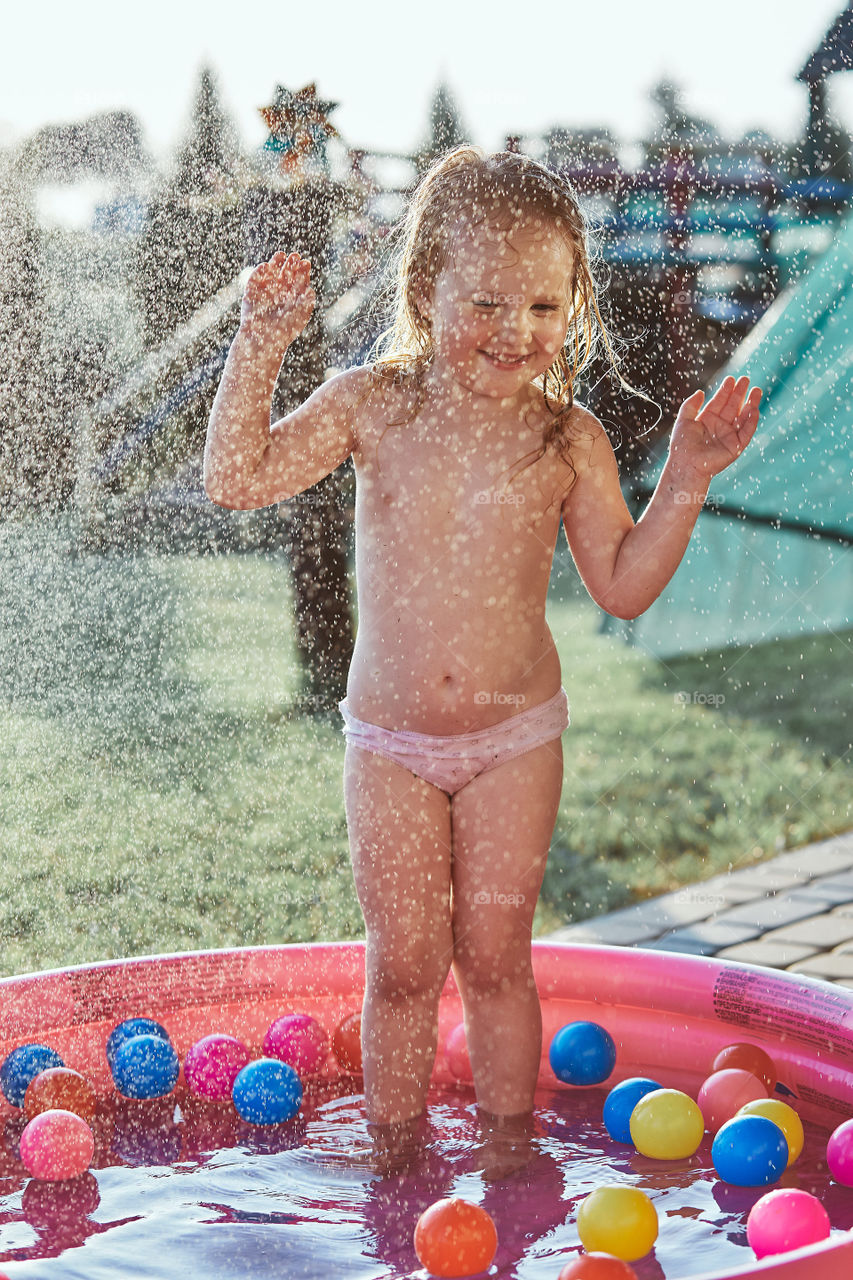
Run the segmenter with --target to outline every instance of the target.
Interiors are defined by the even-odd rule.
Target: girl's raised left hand
[[[746,448],[756,429],[762,392],[759,387],[749,388],[749,378],[744,376],[735,381],[734,377],[727,377],[710,400],[703,406],[704,392],[698,390],[681,405],[670,439],[668,459],[699,483],[710,482],[711,478],[731,464]]]

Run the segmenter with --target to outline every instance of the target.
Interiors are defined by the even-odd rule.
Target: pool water
[[[767,1188],[739,1188],[722,1183],[713,1171],[708,1138],[690,1160],[663,1163],[650,1160],[607,1137],[601,1118],[606,1089],[539,1091],[536,1100],[537,1131],[530,1164],[501,1180],[487,1180],[482,1172],[473,1090],[433,1086],[427,1100],[433,1138],[429,1149],[409,1172],[381,1177],[371,1169],[363,1096],[343,1081],[325,1083],[307,1095],[301,1113],[287,1124],[266,1129],[242,1123],[230,1103],[207,1104],[178,1089],[166,1099],[144,1102],[103,1099],[95,1122],[96,1150],[92,1171],[69,1184],[48,1184],[28,1179],[16,1153],[24,1118],[7,1120],[0,1155],[0,1266],[10,1276],[102,1280],[128,1275],[163,1280],[192,1275],[211,1280],[243,1280],[247,1277],[299,1277],[308,1280],[385,1280],[426,1276],[414,1253],[411,1236],[420,1213],[439,1198],[456,1195],[483,1205],[495,1220],[500,1245],[489,1276],[522,1280],[555,1280],[561,1267],[581,1250],[574,1221],[580,1199],[605,1182],[635,1185],[649,1194],[659,1214],[660,1232],[653,1254],[633,1264],[640,1280],[668,1280],[745,1265],[753,1256],[746,1239],[746,1214]],[[853,1227],[853,1192],[832,1182],[825,1165],[826,1132],[807,1125],[804,1153],[777,1185],[800,1187],[821,1198],[836,1232]]]

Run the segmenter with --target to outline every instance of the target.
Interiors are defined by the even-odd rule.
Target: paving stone
[[[853,916],[853,899],[850,901],[833,907],[832,914],[849,917]],[[853,932],[853,926],[851,926],[851,932]]]
[[[853,833],[840,836],[784,852],[763,865],[773,865],[783,872],[802,867],[807,868],[811,876],[825,875],[837,870],[842,870],[853,865]]]
[[[786,871],[777,867],[772,862],[732,872],[732,877],[736,877],[743,888],[754,888],[757,896],[763,893],[792,889],[809,881],[813,876],[813,872],[805,868]]]
[[[835,876],[830,877],[821,877],[797,887],[796,892],[798,896],[809,897],[835,905],[843,904],[853,899],[853,877],[848,881],[839,879]]]
[[[788,971],[819,978],[853,980],[853,953],[842,954],[836,951],[815,954],[786,967]]]
[[[820,951],[824,951],[837,947],[841,944],[853,939],[853,919],[835,912],[827,912],[785,925],[764,934],[764,938],[772,942],[784,942],[807,946]]]
[[[557,942],[585,942],[612,945],[628,945],[652,939],[660,933],[660,928],[638,920],[633,916],[626,918],[620,913],[613,913],[598,918],[567,926],[548,935],[542,940]]]
[[[750,922],[759,927],[755,931],[766,931],[779,928],[786,924],[824,913],[834,904],[811,895],[806,896],[795,893],[773,895],[729,910],[717,917],[722,922]]]
[[[760,927],[745,921],[729,921],[722,918],[697,922],[666,934],[658,941],[662,942],[673,939],[685,942],[707,944],[717,950],[725,946],[731,946],[741,942],[745,942],[760,935],[762,931]]]
[[[744,902],[751,901],[764,896],[766,890],[762,887],[757,887],[753,882],[741,881],[739,873],[733,872],[713,877],[697,886],[707,892],[710,897],[718,897],[721,901],[721,910],[730,905],[737,905]]]
[[[640,944],[641,949],[655,950],[703,956],[713,956],[719,944],[680,936],[678,932],[648,943]]]
[[[751,941],[724,948],[716,953],[717,958],[764,966],[774,968],[784,968],[799,960],[818,953],[821,949],[782,940],[771,940],[765,935],[758,937]]]

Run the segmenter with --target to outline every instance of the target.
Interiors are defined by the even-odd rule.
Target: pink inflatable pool
[[[546,1054],[551,1037],[567,1021],[590,1018],[608,1029],[617,1043],[617,1067],[608,1085],[633,1075],[649,1075],[695,1096],[718,1050],[736,1039],[763,1045],[776,1062],[783,1093],[805,1120],[828,1131],[853,1115],[853,991],[779,972],[722,961],[643,950],[534,943],[533,955],[544,1025],[540,1086],[569,1089],[554,1078]],[[239,949],[127,960],[0,980],[0,1059],[20,1044],[35,1040],[49,1043],[103,1095],[113,1091],[103,1046],[112,1027],[125,1016],[144,1014],[165,1025],[181,1058],[194,1041],[214,1030],[233,1033],[258,1054],[266,1029],[283,1008],[300,1009],[331,1029],[362,1004],[365,950],[360,942]],[[816,1246],[733,1270],[693,1273],[693,1280],[847,1280],[853,1273],[853,1234],[845,1231]],[[448,1035],[461,1021],[461,1002],[451,975],[442,996],[435,1083],[454,1083],[442,1049]],[[324,1074],[338,1074],[331,1058]]]

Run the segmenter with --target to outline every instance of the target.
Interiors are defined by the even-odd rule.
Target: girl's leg
[[[559,805],[563,770],[562,742],[557,738],[476,777],[452,797],[453,860],[452,869],[453,968],[463,1001],[468,1048],[479,1106],[495,1116],[517,1115],[532,1109],[541,1052],[542,1027],[540,1006],[532,969],[531,946],[532,924]]]
[[[366,925],[366,989],[362,1017],[362,1046],[367,1117],[375,1125],[398,1125],[421,1115],[436,1053],[439,997],[453,958],[453,936],[450,914],[450,870],[451,856],[450,801],[447,795],[401,766],[367,750],[348,744],[345,751],[344,790],[349,840],[356,888]]]

